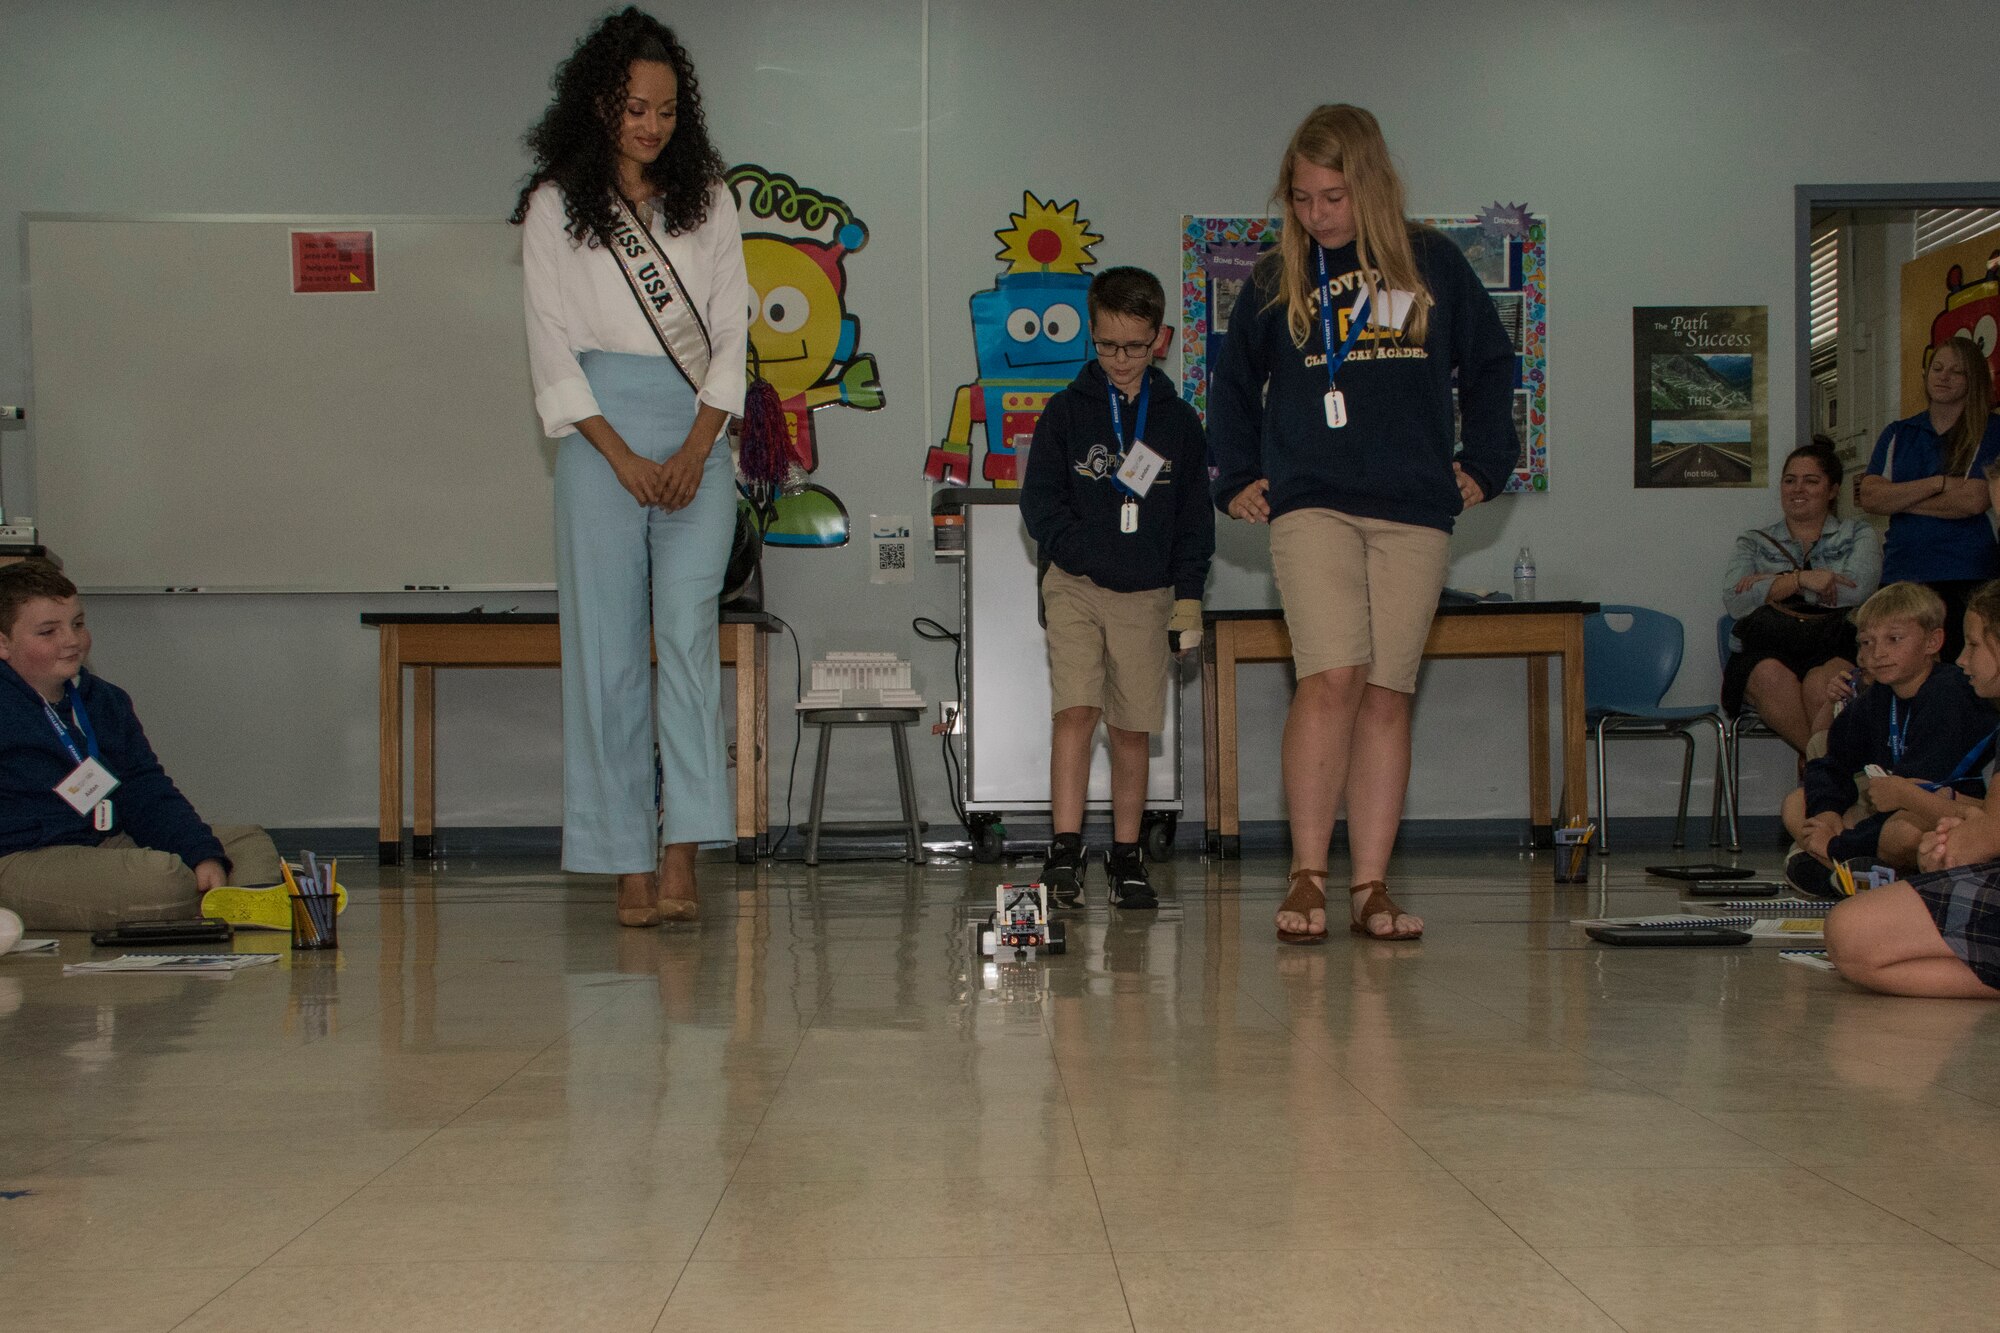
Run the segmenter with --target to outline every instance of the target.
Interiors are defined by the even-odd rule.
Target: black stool
[[[820,727],[805,860],[808,866],[819,865],[819,839],[824,828],[851,833],[903,832],[907,840],[906,861],[922,861],[923,852],[914,781],[904,728],[922,718],[921,708],[881,708],[819,708],[800,711],[800,724]],[[901,822],[865,821],[841,821],[829,824],[822,821],[832,739],[836,727],[879,726],[888,728],[892,739],[903,817]]]

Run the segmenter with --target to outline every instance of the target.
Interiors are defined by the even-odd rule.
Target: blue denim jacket
[[[1837,587],[1834,606],[1856,607],[1876,590],[1881,578],[1882,549],[1879,534],[1867,521],[1828,516],[1809,557],[1782,519],[1767,527],[1748,530],[1739,536],[1725,572],[1723,606],[1732,619],[1741,620],[1767,601],[1770,579],[1801,567],[1832,570],[1854,581],[1852,587]],[[1743,592],[1736,592],[1736,585],[1748,575],[1758,580]]]

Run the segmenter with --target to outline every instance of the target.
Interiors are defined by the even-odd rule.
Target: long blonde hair
[[[1932,349],[1931,358],[1948,349],[1956,355],[1967,379],[1967,392],[1960,418],[1943,436],[1943,469],[1946,475],[1960,476],[1967,472],[1981,441],[1993,408],[1993,385],[1990,366],[1983,348],[1972,338],[1959,334]]]
[[[1284,301],[1293,342],[1303,346],[1316,320],[1315,299],[1318,283],[1313,257],[1313,239],[1296,217],[1291,197],[1295,163],[1300,158],[1343,174],[1356,230],[1357,258],[1362,269],[1376,269],[1387,287],[1416,295],[1404,329],[1419,344],[1427,337],[1428,313],[1434,301],[1418,267],[1411,242],[1411,225],[1405,217],[1405,195],[1376,118],[1368,110],[1345,103],[1318,106],[1298,127],[1287,146],[1272,201],[1283,219],[1277,254],[1262,262],[1279,265],[1280,278],[1266,309]],[[1370,321],[1386,327],[1388,311],[1374,310]]]

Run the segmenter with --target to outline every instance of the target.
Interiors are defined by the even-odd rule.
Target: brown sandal
[[[1395,919],[1399,916],[1413,916],[1395,904],[1386,891],[1386,883],[1378,880],[1352,886],[1352,892],[1367,891],[1361,902],[1358,913],[1353,909],[1350,896],[1350,933],[1374,940],[1391,941],[1418,939],[1422,937],[1422,928],[1403,931],[1394,930]],[[1376,915],[1389,915],[1391,922],[1391,932],[1378,934],[1368,929],[1367,922]]]
[[[1310,911],[1317,910],[1324,912],[1326,905],[1324,886],[1326,871],[1322,869],[1297,869],[1290,873],[1288,894],[1277,910],[1281,913],[1291,912],[1309,920]],[[1276,935],[1279,942],[1296,945],[1323,944],[1326,938],[1325,930],[1296,932],[1277,929]]]

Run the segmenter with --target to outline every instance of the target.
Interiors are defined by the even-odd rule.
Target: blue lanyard
[[[1365,293],[1358,315],[1351,323],[1345,338],[1336,353],[1334,348],[1331,286],[1326,264],[1324,248],[1316,245],[1315,250],[1322,299],[1320,313],[1330,389],[1334,386],[1334,377],[1351,352],[1361,330],[1367,323],[1372,305],[1372,295]]]
[[[1987,749],[1994,742],[1995,734],[1989,733],[1972,747],[1946,779],[1938,783],[1918,782],[1918,786],[1926,790],[1935,791],[1947,788],[1956,788],[1957,784],[1971,776],[1979,766]]]
[[[65,685],[65,699],[69,706],[77,730],[82,734],[89,758],[101,759],[101,753],[87,712],[73,683]],[[82,764],[86,756],[76,745],[72,734],[52,705],[43,699],[43,706],[47,717],[65,748],[77,764]]]
[[[1124,437],[1121,397],[1115,385],[1111,384],[1107,376],[1107,388],[1116,441],[1119,446],[1119,455],[1112,474],[1115,485],[1119,491],[1135,499],[1140,497],[1117,476],[1117,470],[1122,467],[1131,447]],[[1137,395],[1132,443],[1143,441],[1149,405],[1150,370],[1143,378]]]
[[[1899,700],[1892,695],[1890,704],[1889,727],[1888,739],[1892,757],[1892,765],[1901,766],[1906,746],[1906,735],[1909,718],[1904,717],[1899,720]]]

